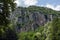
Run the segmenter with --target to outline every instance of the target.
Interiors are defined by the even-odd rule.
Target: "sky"
[[[21,6],[26,7],[33,5],[45,7],[47,7],[57,11],[60,11],[60,0],[17,0],[15,1],[17,4],[17,6]]]

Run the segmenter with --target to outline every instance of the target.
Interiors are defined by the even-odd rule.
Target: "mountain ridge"
[[[28,31],[32,30],[33,31],[39,27],[39,26],[43,26],[44,25],[48,22],[53,20],[54,17],[60,14],[60,12],[47,8],[41,7],[31,6],[27,8],[25,7],[20,7],[16,8],[16,9],[11,16],[13,17],[11,18],[13,23],[16,27],[16,30],[19,32],[24,31]]]

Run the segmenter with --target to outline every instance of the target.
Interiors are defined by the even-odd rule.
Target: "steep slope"
[[[40,26],[41,26],[50,21],[54,19],[53,18],[59,14],[60,14],[60,12],[58,12],[54,10],[47,8],[34,6],[31,6],[27,8],[21,7],[16,8],[16,9],[11,16],[13,16],[11,18],[13,23],[16,27],[16,31],[20,32],[23,31],[29,31],[33,30],[33,31],[39,27]]]

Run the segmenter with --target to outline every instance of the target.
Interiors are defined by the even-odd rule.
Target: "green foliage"
[[[32,37],[33,39],[34,32],[22,32],[18,34],[19,40],[33,40]]]
[[[53,10],[49,8],[43,7],[33,6],[31,6],[26,9],[32,12],[37,11],[38,12],[39,11],[43,13],[44,14],[60,14],[60,12]]]
[[[18,8],[30,11],[31,12],[40,12],[44,14],[60,14],[60,12],[58,11],[53,10],[49,8],[36,6],[30,6],[26,8],[22,7],[18,7]]]
[[[57,31],[60,31],[60,18],[56,17],[57,18],[54,18],[52,22],[48,23],[46,24],[48,25],[45,25],[44,31],[43,31],[46,37],[46,39],[44,40],[60,40],[59,36],[60,37],[59,33],[60,35],[60,32]]]
[[[36,32],[43,32],[44,28],[44,26],[40,26],[40,27],[36,29]]]
[[[17,40],[44,40],[44,37],[42,33],[44,28],[45,27],[39,27],[39,28],[34,31],[35,32],[32,31],[28,32],[24,32],[18,33],[18,35],[19,39]]]

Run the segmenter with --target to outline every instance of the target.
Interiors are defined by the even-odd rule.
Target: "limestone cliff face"
[[[53,20],[53,15],[51,14],[47,14],[49,13],[45,14],[43,12],[39,11],[35,11],[31,10],[33,11],[27,10],[24,8],[18,8],[13,12],[12,17],[13,18],[11,18],[13,23],[16,27],[15,26],[16,30],[16,31],[20,32],[23,31],[28,31],[33,30],[33,31],[40,26],[42,26],[43,25],[49,21]]]

